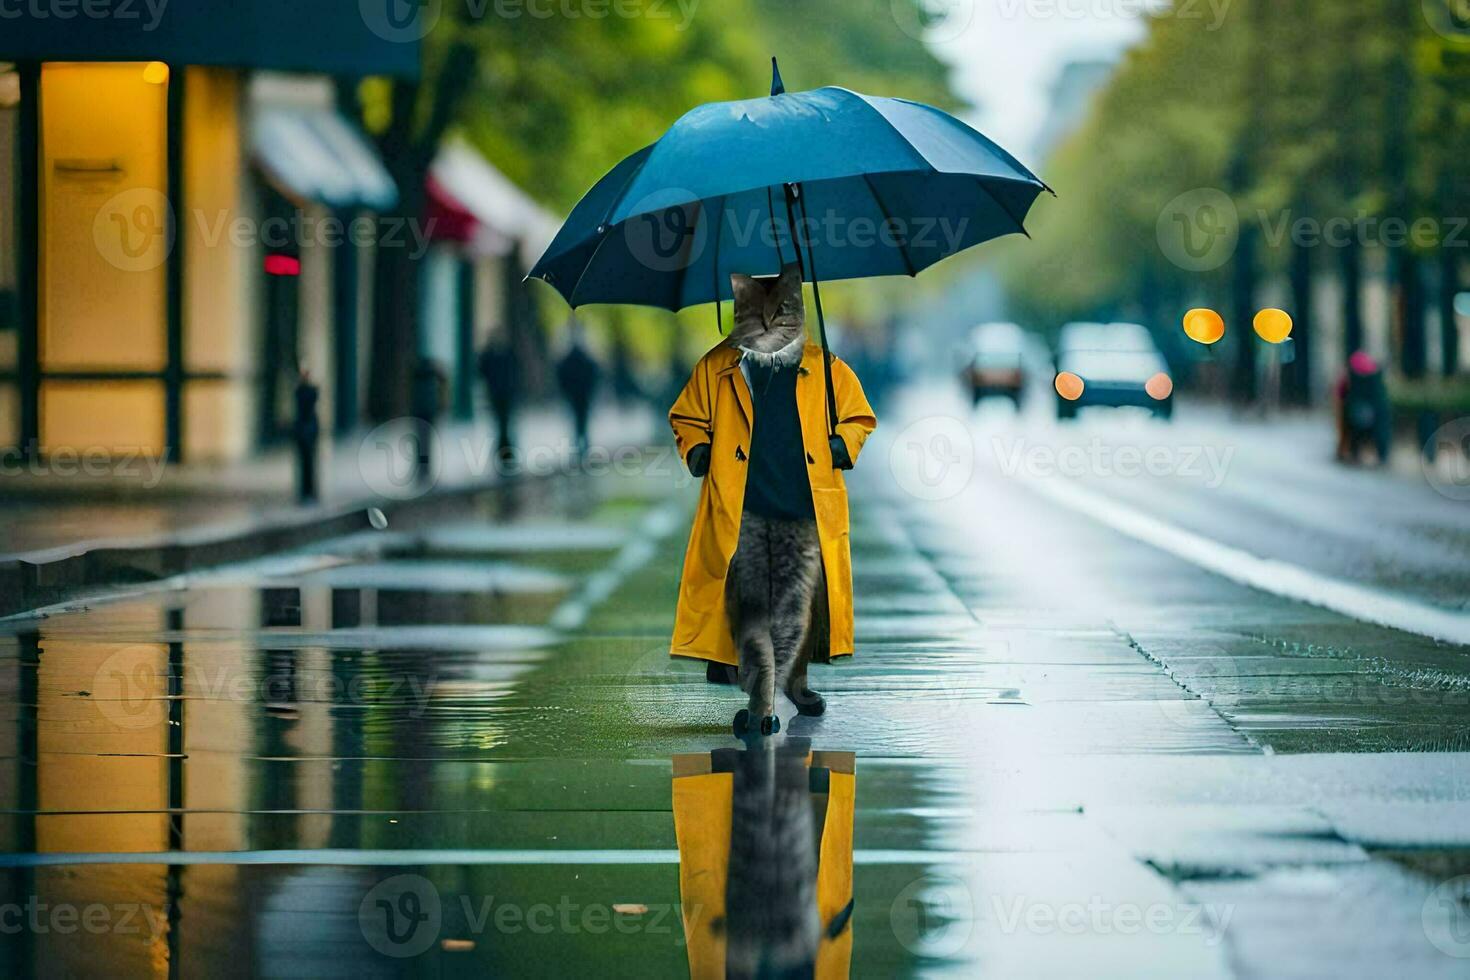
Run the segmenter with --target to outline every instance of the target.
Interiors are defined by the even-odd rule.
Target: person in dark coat
[[[590,413],[601,380],[602,368],[586,349],[581,325],[573,320],[570,329],[570,347],[558,363],[556,370],[558,384],[572,414],[576,451],[579,458],[585,455],[588,450]]]
[[[317,463],[320,428],[317,410],[320,392],[318,387],[312,381],[309,372],[303,369],[299,374],[294,393],[295,403],[295,415],[293,425],[293,433],[297,454],[298,500],[303,503],[315,502],[318,498],[317,473]]]
[[[509,462],[514,456],[513,419],[519,396],[518,368],[514,348],[508,338],[497,337],[490,340],[479,356],[478,365],[487,390],[489,404],[496,423],[497,437],[497,455],[502,462]]]

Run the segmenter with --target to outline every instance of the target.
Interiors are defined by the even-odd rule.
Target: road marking
[[[652,508],[634,530],[624,545],[604,568],[588,576],[578,591],[563,601],[553,612],[547,623],[554,629],[570,633],[580,628],[595,608],[607,600],[626,578],[643,567],[656,555],[659,544],[679,526],[679,518],[685,506],[682,498],[677,498]]]
[[[1054,502],[1092,518],[1121,533],[1183,559],[1202,568],[1261,591],[1333,611],[1347,617],[1459,645],[1470,645],[1470,615],[1317,573],[1280,560],[1264,558],[1187,531],[1068,481],[1039,479],[1026,482]]]

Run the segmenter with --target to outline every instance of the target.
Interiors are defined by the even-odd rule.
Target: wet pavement
[[[739,694],[705,684],[702,666],[666,656],[692,490],[664,455],[637,474],[504,485],[425,520],[0,624],[0,958],[14,975],[510,975],[717,976],[726,963],[815,964],[820,976],[1466,976],[1470,934],[1470,655],[1430,634],[1363,622],[1303,593],[1335,576],[1453,616],[1467,562],[1465,512],[1411,479],[1337,471],[1254,430],[1207,418],[1170,428],[1123,419],[1059,429],[1030,416],[972,414],[935,399],[895,405],[852,476],[857,657],[812,671],[831,708],[820,720],[783,712],[783,739],[744,747],[728,734]],[[1128,477],[1096,467],[1075,476],[1007,466],[1015,448],[1092,443],[1172,451],[1176,470]],[[1245,585],[1202,544],[1176,547],[1096,499],[1280,564],[1281,590]],[[1182,470],[1181,447],[1238,446],[1217,486]]]

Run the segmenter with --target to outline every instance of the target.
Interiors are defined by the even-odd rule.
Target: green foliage
[[[770,56],[779,57],[785,82],[792,91],[836,83],[855,90],[908,97],[947,107],[955,106],[945,69],[924,44],[898,29],[889,0],[844,0],[819,4],[774,0],[705,0],[687,5],[688,18],[676,2],[634,5],[664,16],[617,17],[463,17],[426,41],[425,64],[432,71],[436,51],[457,40],[475,45],[481,69],[459,107],[459,127],[492,163],[556,212],[565,214],[591,185],[624,157],[660,137],[683,113],[702,103],[764,96],[770,87]],[[644,363],[662,366],[667,360],[673,322],[668,314],[647,309],[594,309],[587,318],[605,334],[620,336]],[[716,341],[713,309],[701,308],[679,315],[689,354],[701,352]],[[865,286],[834,291],[830,311],[841,316],[875,293]],[[553,322],[565,318],[564,306],[548,297],[541,309]]]
[[[1260,231],[1263,218],[1402,217],[1465,214],[1470,198],[1463,162],[1470,147],[1470,71],[1441,72],[1441,52],[1467,48],[1432,30],[1420,3],[1400,0],[1233,0],[1217,30],[1205,19],[1160,14],[1149,21],[1147,40],[1128,53],[1082,126],[1042,168],[1060,200],[1040,199],[1029,222],[1034,242],[1007,250],[1002,272],[1018,312],[1044,325],[1116,311],[1133,297],[1150,294],[1170,309],[1196,299],[1222,303],[1231,267],[1203,273],[1180,270],[1162,254],[1155,232],[1161,211],[1179,194],[1199,188],[1220,188],[1232,197],[1243,225]],[[1291,240],[1267,235],[1259,257],[1267,270],[1283,269]]]

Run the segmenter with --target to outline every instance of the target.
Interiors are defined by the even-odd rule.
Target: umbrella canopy
[[[800,261],[808,281],[914,274],[951,254],[1005,234],[1024,232],[1023,219],[1045,184],[991,140],[939,109],[907,100],[866,96],[837,86],[786,94],[776,72],[771,97],[703,105],[684,115],[659,141],[622,160],[583,197],[529,276],[547,281],[574,307],[594,302],[645,305],[673,310],[732,297],[729,273],[776,274],[786,262]]]

